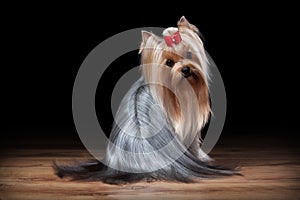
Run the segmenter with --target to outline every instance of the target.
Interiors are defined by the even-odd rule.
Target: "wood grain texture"
[[[84,160],[91,157],[86,150],[82,148],[36,148],[33,144],[31,148],[8,148],[1,151],[0,174],[0,200],[11,199],[57,199],[70,199],[74,200],[81,199],[160,199],[168,200],[181,199],[300,199],[300,162],[298,154],[299,152],[296,145],[282,145],[280,141],[271,143],[268,141],[262,141],[258,144],[249,142],[249,139],[238,138],[240,139],[230,140],[224,143],[218,144],[211,154],[217,161],[225,163],[234,163],[240,165],[243,176],[237,176],[226,178],[210,180],[202,180],[197,183],[190,184],[166,182],[154,182],[150,183],[144,182],[119,186],[109,185],[98,182],[80,182],[57,178],[53,173],[52,164],[55,160],[62,164],[76,160]]]

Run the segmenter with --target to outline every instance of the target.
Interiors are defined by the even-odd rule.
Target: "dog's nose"
[[[185,75],[190,73],[190,67],[186,66],[182,68],[181,71],[184,75],[185,73]]]

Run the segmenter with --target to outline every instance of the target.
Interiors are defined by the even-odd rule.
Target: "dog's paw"
[[[212,162],[215,160],[213,159],[200,149],[198,152],[198,157],[201,161],[206,162]]]

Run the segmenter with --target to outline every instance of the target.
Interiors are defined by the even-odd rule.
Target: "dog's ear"
[[[154,33],[146,31],[142,31],[141,34],[142,32],[142,40],[139,51],[139,54],[142,52],[147,42],[151,37],[156,40],[156,35]]]
[[[187,19],[183,16],[182,16],[178,22],[177,24],[180,31],[182,28],[187,28],[191,30],[192,30],[198,34],[199,34],[199,32],[198,28],[194,25],[189,23]]]

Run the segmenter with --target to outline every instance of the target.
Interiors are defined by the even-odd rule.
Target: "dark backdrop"
[[[253,133],[267,135],[279,134],[286,135],[297,134],[298,128],[298,101],[295,96],[298,92],[297,55],[296,41],[297,15],[292,5],[273,4],[267,5],[256,4],[240,5],[204,5],[200,8],[193,6],[191,2],[186,2],[186,6],[156,4],[148,2],[148,5],[140,5],[140,9],[129,9],[125,8],[120,12],[114,9],[118,4],[112,6],[80,5],[76,8],[71,6],[53,5],[12,5],[5,8],[6,12],[2,14],[2,54],[3,58],[1,63],[2,109],[1,138],[11,137],[17,140],[52,138],[59,141],[61,137],[73,139],[78,137],[73,123],[71,103],[72,97],[72,88],[76,74],[82,62],[91,50],[108,37],[131,28],[152,26],[159,27],[176,26],[178,20],[183,14],[192,23],[198,27],[205,39],[205,46],[219,68],[225,84],[227,95],[228,107],[224,133],[229,135]],[[123,56],[110,67],[111,71],[104,79],[105,87],[101,90],[101,84],[97,92],[97,111],[106,116],[101,122],[106,130],[110,129],[112,119],[108,111],[100,108],[110,106],[108,99],[114,81],[112,77],[116,77],[139,62],[137,52],[133,52]]]

